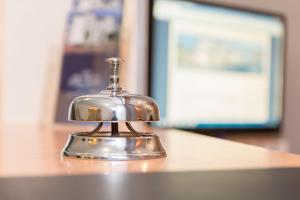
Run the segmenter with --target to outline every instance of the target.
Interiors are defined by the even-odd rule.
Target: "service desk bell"
[[[130,93],[122,89],[119,85],[119,69],[121,58],[110,58],[105,61],[109,63],[110,70],[109,83],[107,88],[96,94],[76,97],[71,103],[69,109],[68,118],[70,121],[91,122],[99,122],[98,126],[90,132],[79,132],[70,135],[67,143],[61,154],[65,156],[79,158],[88,158],[110,160],[127,160],[148,159],[165,157],[166,153],[160,142],[159,138],[156,134],[138,132],[132,127],[131,122],[150,122],[159,120],[159,109],[156,103],[152,98]],[[101,132],[100,130],[104,122],[111,123],[111,131],[107,132]],[[125,124],[129,131],[127,132],[119,132],[118,126],[121,122]]]

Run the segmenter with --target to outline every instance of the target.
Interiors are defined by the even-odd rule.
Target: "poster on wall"
[[[109,70],[104,60],[109,57],[115,57],[119,55],[119,39],[122,15],[123,0],[73,0],[72,5],[67,17],[66,29],[64,46],[63,59],[58,96],[56,105],[55,122],[67,122],[68,107],[71,101],[76,97],[82,95],[95,93],[105,88],[107,84],[107,79]]]

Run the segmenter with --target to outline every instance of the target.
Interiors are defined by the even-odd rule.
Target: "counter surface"
[[[162,171],[188,171],[258,168],[283,167],[300,167],[300,156],[282,152],[278,152],[262,148],[197,134],[171,129],[163,130],[146,127],[146,130],[154,132],[159,135],[168,155],[166,158],[149,160],[129,161],[112,161],[90,160],[66,158],[61,157],[61,151],[65,144],[70,133],[90,129],[93,127],[61,125],[45,128],[33,126],[9,125],[1,125],[0,130],[0,176],[33,176],[70,174],[88,174],[95,173],[106,174],[114,172],[140,172],[144,173]]]

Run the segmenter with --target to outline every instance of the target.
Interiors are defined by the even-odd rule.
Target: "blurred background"
[[[285,1],[275,0],[247,0],[243,1],[233,0],[198,1],[168,0],[73,0],[58,1],[32,0],[24,2],[13,0],[0,0],[0,116],[2,124],[28,124],[40,126],[48,126],[67,123],[67,113],[69,104],[75,96],[94,93],[105,88],[108,80],[108,69],[104,62],[107,57],[120,57],[126,60],[121,69],[121,86],[131,92],[152,96],[158,103],[161,111],[162,121],[155,126],[166,128],[178,128],[211,134],[216,136],[275,149],[300,153],[300,122],[300,109],[298,105],[300,98],[298,77],[300,73],[299,41],[300,29],[298,9],[300,2],[289,0]]]

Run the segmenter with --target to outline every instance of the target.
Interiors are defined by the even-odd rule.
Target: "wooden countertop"
[[[91,127],[74,126],[66,125],[57,125],[53,127],[44,128],[35,126],[23,125],[0,125],[0,176],[19,176],[77,174],[100,173],[106,174],[116,172],[140,172],[144,173],[162,171],[184,171],[207,170],[235,169],[248,168],[290,167],[300,167],[300,156],[287,153],[273,151],[262,148],[197,134],[176,130],[165,130],[146,128],[148,132],[151,130],[159,135],[168,155],[166,158],[149,160],[129,161],[109,161],[62,158],[60,152],[67,140],[69,134],[73,132],[92,129]]]

